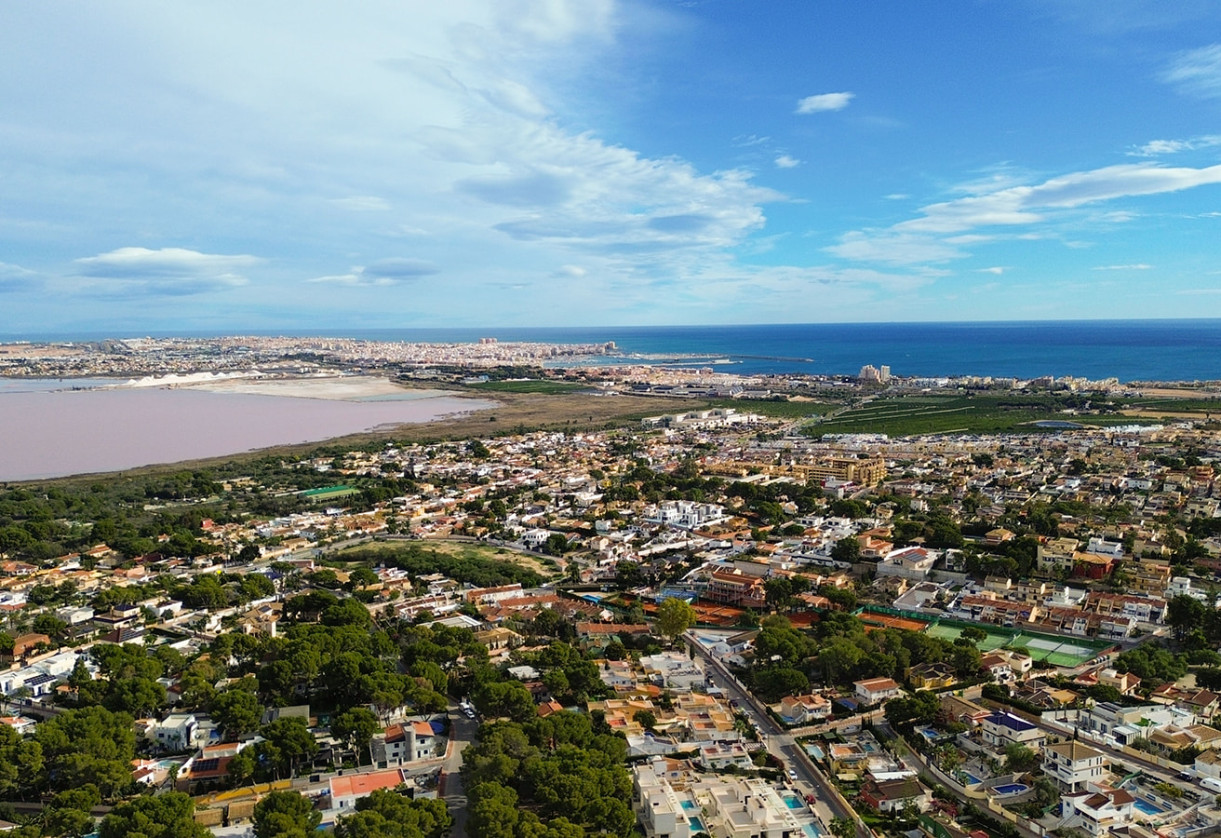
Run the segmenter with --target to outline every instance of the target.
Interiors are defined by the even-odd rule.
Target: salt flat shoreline
[[[261,379],[249,378],[229,378],[195,382],[173,383],[176,389],[192,389],[212,392],[297,398],[350,401],[395,400],[417,400],[446,397],[460,397],[465,394],[458,391],[435,389],[417,389],[403,386],[387,378],[368,376],[328,376],[314,377]]]

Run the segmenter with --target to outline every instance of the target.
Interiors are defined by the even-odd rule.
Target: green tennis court
[[[1012,648],[1019,648],[1036,660],[1042,660],[1061,667],[1075,667],[1095,657],[1107,644],[1082,640],[1067,641],[1054,637],[1018,634],[1007,644]]]
[[[1013,637],[1012,633],[994,630],[983,626],[978,626],[987,632],[987,637],[975,645],[983,652],[991,651],[1006,645],[1010,642]],[[925,633],[937,638],[952,641],[961,636],[964,627],[952,625],[937,624],[929,627]]]

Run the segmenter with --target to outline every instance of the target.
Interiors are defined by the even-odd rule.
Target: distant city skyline
[[[0,19],[0,334],[399,328],[1221,317],[1221,5],[1206,1],[1081,0],[867,4],[709,0],[469,0],[449,2],[157,4],[146,0],[117,0],[103,4],[6,4]]]

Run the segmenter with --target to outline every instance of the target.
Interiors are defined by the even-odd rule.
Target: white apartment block
[[[1043,770],[1065,792],[1074,792],[1084,790],[1087,784],[1100,782],[1105,774],[1104,754],[1075,740],[1048,746],[1044,749]]]

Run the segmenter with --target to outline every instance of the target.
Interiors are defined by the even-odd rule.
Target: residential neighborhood
[[[713,413],[653,417],[636,427],[577,431],[541,430],[438,443],[398,442],[119,480],[114,489],[9,487],[0,499],[2,753],[31,770],[0,775],[0,794],[92,823],[94,807],[187,799],[191,822],[218,835],[245,835],[280,809],[344,835],[346,819],[432,800],[447,813],[430,838],[568,829],[663,838],[899,834],[1204,834],[1221,826],[1219,595],[1221,522],[1216,513],[1218,432],[1200,423],[917,438],[794,434],[787,420],[726,408]],[[79,730],[110,731],[120,748],[94,752]],[[599,786],[558,790],[547,777],[564,770]],[[45,819],[11,823],[16,835],[56,835]]]

